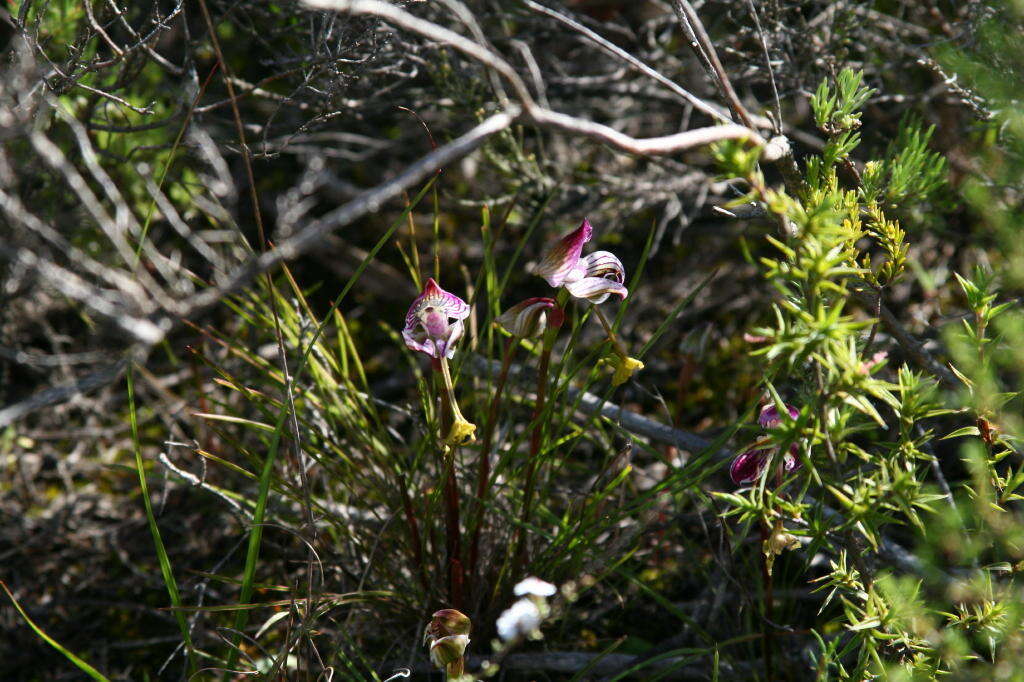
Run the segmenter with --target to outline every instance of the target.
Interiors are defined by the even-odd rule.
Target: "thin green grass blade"
[[[622,637],[614,641],[596,656],[585,666],[572,677],[568,682],[580,682],[583,680],[591,679],[591,672],[598,664],[622,645],[626,638]]]
[[[675,306],[671,312],[659,326],[651,337],[636,356],[641,359],[667,330],[669,326],[676,318],[683,309],[687,307],[700,292],[717,274],[717,269],[706,277],[688,294]]]
[[[621,301],[617,308],[616,315],[612,325],[614,330],[618,331],[625,313],[638,285],[648,261],[653,242],[657,229],[657,225],[655,221],[649,231],[648,236],[639,258],[636,268],[628,285],[628,289],[629,293],[626,298]]]
[[[499,284],[497,292],[499,296],[503,293],[516,266],[519,258],[525,246],[530,240],[533,234],[540,222],[548,205],[555,195],[554,191],[547,194],[537,208],[524,234],[519,239],[516,247],[512,255],[509,259],[507,266]]]
[[[110,682],[108,678],[98,671],[85,661],[63,646],[44,631],[28,616],[4,582],[0,580],[0,585],[15,608],[25,621],[38,636],[54,648],[81,670],[87,674],[93,679],[102,682]]]
[[[161,570],[161,574],[173,606],[182,607],[179,591],[154,513],[148,489],[148,485],[143,464],[141,446],[138,431],[138,424],[134,392],[133,365],[129,364],[126,374],[127,389],[129,406],[129,414],[136,468],[148,523],[153,540]],[[175,615],[185,643],[188,660],[188,666],[190,673],[194,668],[194,652],[187,621],[183,613],[177,611]]]

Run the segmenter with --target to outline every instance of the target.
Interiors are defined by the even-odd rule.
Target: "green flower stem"
[[[644,364],[636,358],[631,357],[624,345],[614,332],[611,325],[601,310],[596,304],[592,304],[592,308],[603,327],[608,338],[614,346],[618,358],[614,365],[615,371],[611,381],[613,387],[621,385],[630,379],[634,373],[644,368]]]
[[[460,410],[454,394],[454,389],[447,358],[443,357],[438,360],[443,381],[443,399],[447,399],[448,407],[450,411],[446,410],[445,412],[451,415],[451,421],[453,425],[462,422],[466,422]]]
[[[608,339],[613,345],[617,354],[624,359],[629,357],[628,351],[613,330],[611,325],[597,304],[590,304],[596,316],[604,329]]]
[[[485,518],[486,499],[490,486],[490,457],[494,432],[496,427],[498,412],[506,383],[509,370],[518,342],[518,338],[510,338],[506,345],[501,369],[496,382],[494,395],[490,404],[487,420],[484,427],[478,465],[477,496],[477,510],[470,547],[468,566],[468,575],[471,581],[476,574],[479,555],[479,541]]]

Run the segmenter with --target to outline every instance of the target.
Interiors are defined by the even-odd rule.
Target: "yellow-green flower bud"
[[[476,425],[464,419],[461,414],[457,416],[444,440],[445,445],[454,447],[473,442]]]
[[[623,356],[617,356],[617,358],[613,363],[615,370],[611,382],[613,386],[618,386],[624,383],[630,379],[634,373],[644,368],[644,364],[635,358]]]
[[[768,536],[764,541],[763,546],[763,552],[765,556],[769,573],[770,572],[776,556],[787,550],[796,549],[800,547],[800,542],[796,537],[786,531],[784,527],[781,519],[777,519],[774,524]]]

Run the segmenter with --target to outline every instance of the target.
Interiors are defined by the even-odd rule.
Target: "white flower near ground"
[[[532,576],[526,578],[513,587],[515,596],[520,597],[530,595],[542,597],[549,597],[555,594],[557,588],[552,584]]]
[[[501,614],[496,623],[498,634],[501,639],[507,642],[522,637],[529,637],[538,630],[542,620],[542,616],[539,608],[535,602],[529,598],[523,598],[516,602],[508,609]]]

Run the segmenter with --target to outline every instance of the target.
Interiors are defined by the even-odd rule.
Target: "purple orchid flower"
[[[730,476],[736,485],[742,485],[754,482],[763,474],[774,448],[764,448],[762,449],[750,449],[735,458],[730,467]],[[800,468],[801,463],[798,457],[798,450],[796,444],[792,444],[783,458],[783,468],[785,473],[789,473]]]
[[[773,401],[765,405],[761,410],[758,418],[758,422],[761,427],[765,429],[770,429],[778,427],[782,422],[779,412]],[[799,416],[799,410],[791,405],[785,405],[791,419],[796,420]]]
[[[564,287],[575,297],[584,299],[596,304],[602,303],[612,294],[625,298],[628,292],[624,285],[625,273],[623,265],[615,255],[607,251],[598,251],[581,258],[583,246],[592,238],[593,228],[585,217],[580,226],[554,244],[534,270],[534,274],[542,277],[553,287]]]
[[[759,479],[764,472],[772,455],[778,450],[774,447],[761,447],[770,441],[761,438],[754,446],[736,457],[730,465],[730,476],[736,485],[742,485],[751,483]],[[758,417],[758,424],[765,430],[777,428],[783,421],[779,411],[774,403],[768,403],[762,408]],[[782,465],[785,474],[799,469],[802,464],[798,456],[799,451],[797,445],[793,443],[783,457]],[[786,404],[785,408],[790,418],[796,420],[799,416],[799,411],[796,407]]]
[[[560,327],[564,320],[564,313],[554,299],[543,297],[534,297],[525,300],[511,307],[497,318],[497,322],[514,337],[520,338],[537,337],[543,334],[548,327]]]
[[[464,300],[442,289],[431,277],[426,283],[422,292],[413,302],[407,314],[402,334],[404,341],[410,349],[422,352],[436,359],[453,357],[455,345],[464,332],[463,320],[470,315],[470,307]]]

